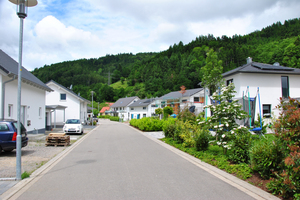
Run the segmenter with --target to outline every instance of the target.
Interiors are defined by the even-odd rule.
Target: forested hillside
[[[200,69],[205,65],[206,52],[211,48],[218,53],[218,59],[223,61],[223,72],[225,72],[245,64],[247,57],[252,57],[253,61],[272,64],[278,62],[283,66],[300,68],[300,19],[286,20],[282,25],[279,21],[263,29],[244,36],[239,35],[216,37],[212,35],[200,36],[186,45],[181,42],[170,46],[168,50],[158,53],[141,53],[134,55],[130,53],[126,54],[110,55],[96,59],[84,59],[73,61],[68,61],[47,66],[34,70],[32,73],[44,82],[46,82],[52,79],[57,82],[67,87],[73,84],[73,91],[77,93],[80,92],[84,98],[91,99],[90,94],[91,90],[95,91],[94,100],[99,102],[108,101],[114,101],[121,97],[137,95],[141,98],[161,96],[171,91],[180,90],[180,85],[185,85],[187,89],[199,87],[197,84],[201,81]],[[124,87],[113,88],[107,84],[112,83],[122,81]],[[108,80],[110,74],[111,81]]]

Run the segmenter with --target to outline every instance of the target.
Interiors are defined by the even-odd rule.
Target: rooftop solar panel
[[[294,69],[293,68],[283,67],[284,66],[271,65],[259,63],[252,63],[252,67],[253,66],[260,69],[265,70],[270,70],[285,71],[294,71]]]

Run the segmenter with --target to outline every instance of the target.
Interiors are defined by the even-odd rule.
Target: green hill
[[[247,57],[252,57],[253,61],[272,64],[278,62],[283,66],[300,68],[300,20],[298,19],[286,20],[282,25],[279,21],[267,27],[244,36],[239,35],[216,37],[212,35],[200,36],[186,45],[181,42],[170,46],[168,50],[158,53],[141,53],[134,55],[130,53],[126,54],[108,55],[99,58],[70,61],[48,65],[34,70],[33,74],[43,81],[46,82],[52,79],[57,82],[67,87],[73,84],[73,89],[77,94],[79,91],[84,98],[90,99],[90,90],[95,91],[94,100],[99,102],[108,101],[114,101],[122,97],[138,95],[140,98],[161,96],[171,91],[180,90],[179,87],[184,84],[188,90],[200,86],[196,85],[201,81],[200,69],[205,65],[206,51],[211,48],[218,52],[218,58],[223,61],[223,72],[225,72],[245,64]]]

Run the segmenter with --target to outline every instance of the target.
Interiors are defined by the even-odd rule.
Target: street
[[[253,198],[235,187],[223,181],[169,150],[141,134],[140,132],[126,125],[120,123],[107,121],[101,121],[101,125],[89,134],[78,146],[71,151],[53,167],[37,180],[32,182],[30,187],[24,191],[16,194],[12,199],[60,199],[172,199],[241,199],[245,200]]]

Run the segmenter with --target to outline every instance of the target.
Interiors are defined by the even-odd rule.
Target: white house
[[[51,92],[52,90],[40,80],[28,71],[22,66],[22,70],[21,99],[21,121],[27,130],[28,133],[45,133],[45,92]],[[1,118],[12,119],[17,120],[17,107],[18,77],[18,63],[0,49],[0,96],[1,94],[0,103],[0,108]]]
[[[186,107],[192,111],[197,115],[201,112],[203,111],[204,101],[204,89],[202,88],[195,88],[197,89],[183,90],[179,91],[171,92],[161,97],[160,96],[161,102],[161,107],[169,106],[173,107],[174,113],[175,114],[177,114]]]
[[[244,95],[248,96],[247,87],[249,86],[250,97],[255,97],[257,94],[257,90],[259,86],[259,89],[262,113],[266,117],[270,117],[270,114],[274,113],[275,117],[278,117],[280,111],[275,108],[279,103],[280,97],[285,98],[291,97],[294,98],[300,98],[300,69],[291,68],[282,66],[278,63],[272,65],[254,62],[253,63],[251,58],[247,58],[247,64],[222,74],[225,81],[227,85],[232,82],[234,83],[236,92],[236,98],[242,98],[244,91]],[[256,106],[256,113],[255,117],[257,120],[257,115],[259,112],[259,104],[257,99]]]
[[[84,123],[87,119],[87,105],[91,102],[82,97],[78,94],[76,94],[71,90],[63,86],[52,80],[45,84],[54,91],[52,92],[46,92],[46,101],[47,111],[46,116],[47,126],[62,126],[64,122],[68,119],[80,119]]]
[[[118,99],[114,104],[110,106],[110,112],[115,116],[117,116],[121,118],[125,121],[127,121],[131,119],[130,116],[130,110],[129,106],[133,103],[139,100],[141,100],[136,96],[132,97],[130,97],[122,98]]]
[[[139,100],[129,105],[130,110],[129,115],[130,119],[140,119],[146,117],[150,117],[155,116],[155,109],[159,108],[160,107],[160,101],[156,98],[152,98],[154,99],[147,99]],[[159,102],[158,104],[155,103]]]

